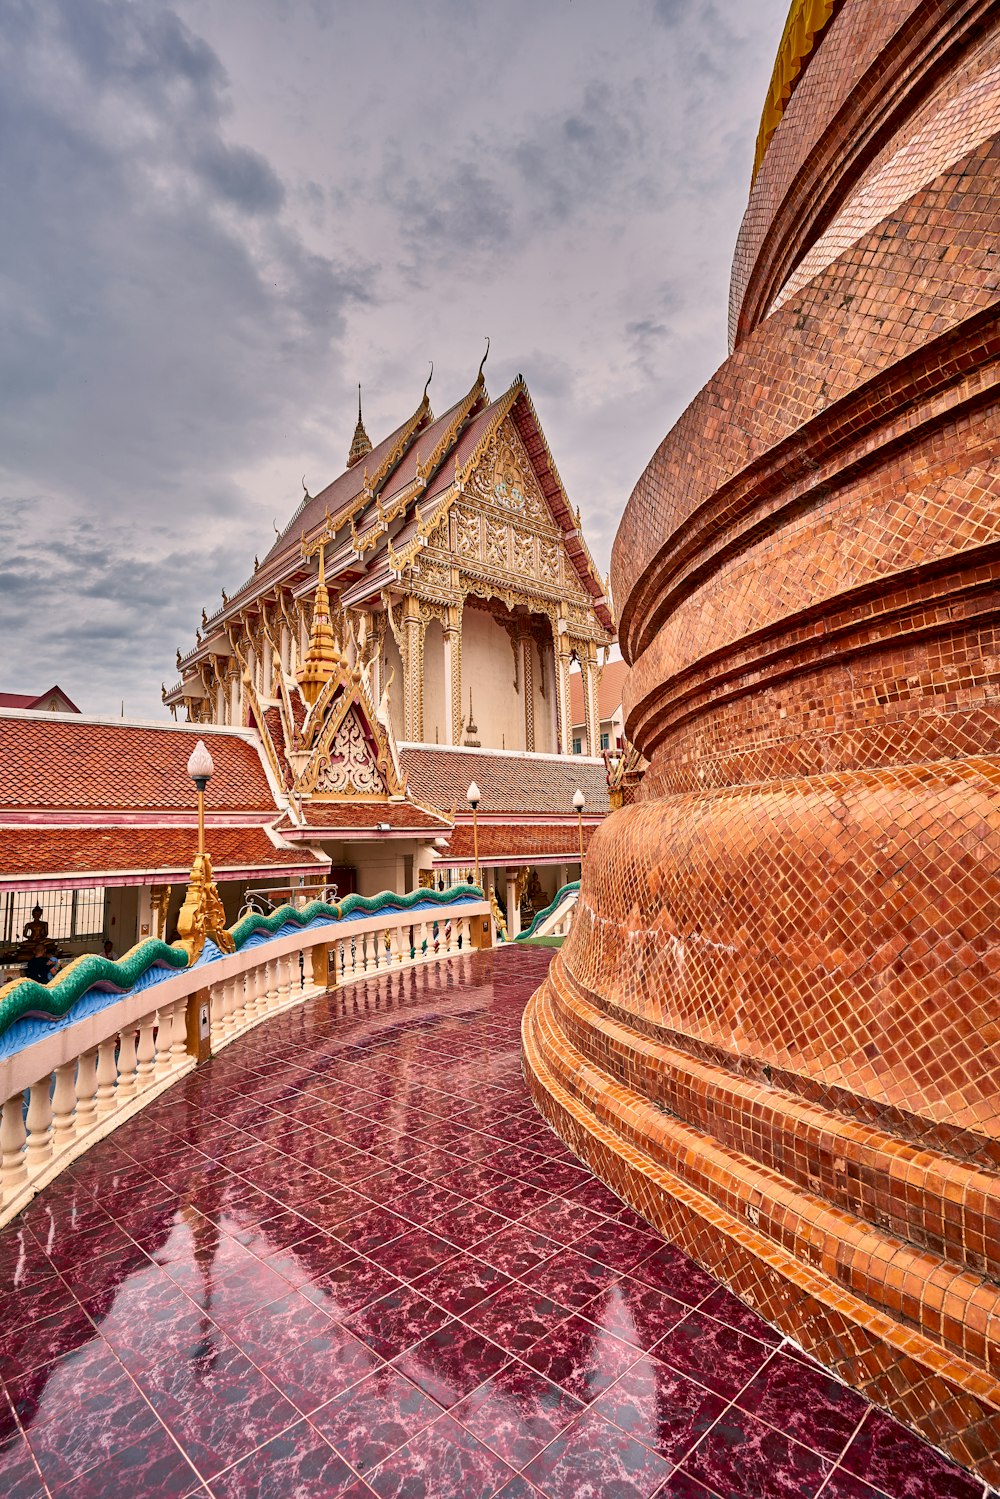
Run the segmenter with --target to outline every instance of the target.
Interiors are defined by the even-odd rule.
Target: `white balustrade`
[[[412,967],[417,993],[428,985],[430,963],[437,957],[461,962],[471,947],[471,915],[488,913],[485,903],[412,919],[398,910],[326,925],[318,948],[316,931],[289,934],[219,958],[209,968],[166,973],[153,987],[133,993],[0,1059],[0,1225],[10,1220],[38,1190],[89,1147],[195,1067],[198,1059],[188,1051],[187,1020],[189,1004],[208,1000],[212,1050],[216,1051],[273,1014],[300,1005],[304,999],[374,976],[380,980],[377,999],[364,988],[342,1009],[349,1014],[360,1004],[381,1007],[386,1002],[382,975],[389,976],[389,1004],[395,1004],[394,973]]]

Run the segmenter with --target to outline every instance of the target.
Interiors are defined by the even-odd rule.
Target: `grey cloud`
[[[275,213],[282,207],[286,193],[275,172],[260,154],[247,148],[230,146],[218,141],[211,143],[194,158],[194,165],[207,184],[219,197],[250,214]]]
[[[745,200],[753,137],[788,0],[722,7],[713,0],[579,0],[542,7],[529,0],[491,7],[436,0],[412,8],[383,0],[5,0],[0,38],[0,201],[17,209],[5,215],[0,290],[0,618],[7,650],[0,686],[28,687],[55,677],[84,708],[160,712],[158,688],[201,613],[237,587],[296,504],[303,470],[314,492],[342,466],[354,425],[353,380],[365,381],[365,420],[374,439],[414,408],[432,355],[439,410],[469,385],[488,331],[495,341],[487,376],[496,391],[520,368],[536,399],[554,455],[602,568],[627,490],[671,420],[724,355],[727,265]]]

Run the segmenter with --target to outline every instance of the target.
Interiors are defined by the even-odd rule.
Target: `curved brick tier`
[[[995,6],[968,0],[842,0],[796,88],[756,178],[733,269],[734,352],[665,439],[633,493],[617,538],[612,568],[624,651],[633,668],[625,693],[628,731],[650,761],[639,803],[609,817],[590,845],[574,929],[524,1016],[528,1080],[539,1107],[576,1151],[666,1233],[824,1363],[992,1482],[1000,1479],[1000,259],[1000,17]]]

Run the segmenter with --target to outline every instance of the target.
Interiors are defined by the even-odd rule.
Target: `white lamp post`
[[[477,784],[473,781],[469,786],[467,793],[467,800],[472,810],[473,818],[474,848],[475,878],[475,884],[481,888],[479,863],[477,809],[481,798],[481,794]]]
[[[582,812],[586,802],[585,796],[580,788],[577,788],[573,797],[573,806],[577,812],[578,820],[579,848],[580,855],[581,875],[584,855],[582,825]]]
[[[205,853],[204,818],[204,795],[207,784],[214,772],[214,765],[210,754],[203,741],[199,739],[187,763],[187,772],[196,787],[198,808],[198,856],[203,857]]]

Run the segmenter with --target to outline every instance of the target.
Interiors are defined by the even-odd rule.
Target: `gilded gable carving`
[[[487,504],[551,529],[553,525],[552,518],[538,488],[536,479],[524,448],[509,422],[504,422],[491,440],[467,486],[467,491]]]
[[[508,570],[508,525],[504,522],[488,517],[486,521],[485,534],[485,555],[487,563],[505,570]]]
[[[454,514],[455,518],[455,548],[460,555],[478,559],[481,555],[481,519],[478,513],[463,507],[456,507]]]
[[[321,762],[321,767],[315,783],[315,791],[341,794],[386,795],[387,789],[357,715],[352,707],[345,716]]]
[[[535,538],[531,535],[513,527],[511,534],[511,566],[515,572],[535,577],[537,571],[535,560]]]
[[[559,564],[560,550],[556,541],[540,537],[538,541],[538,573],[543,582],[558,583],[560,572]]]

